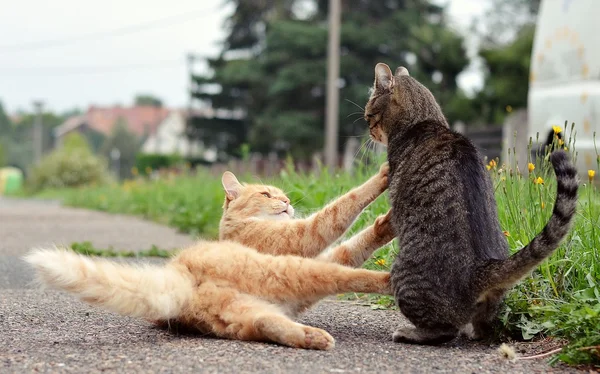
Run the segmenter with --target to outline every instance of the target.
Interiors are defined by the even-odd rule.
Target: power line
[[[110,30],[80,35],[74,37],[31,42],[9,45],[0,45],[0,53],[33,50],[46,48],[66,45],[89,40],[100,39],[106,37],[122,36],[139,32],[167,27],[178,24],[191,21],[202,17],[211,15],[213,10],[205,9],[188,12],[149,21],[134,25],[126,26]]]
[[[120,72],[129,72],[133,70],[143,70],[165,68],[183,67],[185,60],[170,60],[151,63],[134,64],[126,65],[102,66],[83,66],[61,67],[24,67],[4,68],[0,67],[0,75],[21,76],[41,76],[59,76],[85,74],[87,75]]]

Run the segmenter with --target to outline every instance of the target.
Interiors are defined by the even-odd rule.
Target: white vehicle
[[[528,95],[528,136],[535,142],[537,133],[539,133],[539,142],[537,146],[544,146],[552,139],[553,131],[552,126],[564,127],[566,120],[569,130],[574,122],[575,150],[577,154],[577,165],[582,181],[586,180],[587,170],[597,168],[593,134],[596,133],[596,146],[600,149],[600,0],[542,0],[537,20],[530,69],[530,83]],[[563,140],[568,143],[570,131],[563,132]]]

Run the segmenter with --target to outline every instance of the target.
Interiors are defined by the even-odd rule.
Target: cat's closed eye
[[[271,195],[268,193],[266,192],[262,192],[264,193],[261,193],[264,197],[271,198]]]

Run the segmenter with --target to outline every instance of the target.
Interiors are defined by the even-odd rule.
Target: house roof
[[[102,107],[90,106],[87,112],[83,115],[70,117],[62,124],[56,128],[54,132],[55,136],[59,137],[70,131],[86,123],[91,128],[105,135],[109,135],[120,119],[124,120],[129,131],[139,136],[147,135],[154,132],[161,122],[166,118],[171,109],[161,107],[147,106],[121,107],[122,106],[106,107]]]

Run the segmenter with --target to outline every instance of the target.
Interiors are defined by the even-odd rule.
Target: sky
[[[0,16],[0,100],[9,114],[21,110],[31,110],[33,100],[42,100],[46,108],[58,112],[79,108],[85,110],[90,105],[108,106],[116,104],[129,105],[136,94],[155,94],[169,107],[184,107],[187,103],[188,71],[186,55],[192,53],[202,56],[217,56],[220,42],[224,38],[223,21],[234,8],[223,5],[224,0],[180,0],[167,2],[154,0],[109,0],[97,1],[63,0],[46,1],[38,0],[3,0]],[[485,11],[485,2],[469,0],[436,0],[437,4],[449,2],[449,12],[453,27],[464,32],[473,18]],[[478,70],[479,65],[475,64],[459,77],[459,85],[468,90],[481,86],[481,76]],[[469,53],[475,54],[475,40],[467,39]],[[203,70],[202,64],[195,64],[195,71]]]

